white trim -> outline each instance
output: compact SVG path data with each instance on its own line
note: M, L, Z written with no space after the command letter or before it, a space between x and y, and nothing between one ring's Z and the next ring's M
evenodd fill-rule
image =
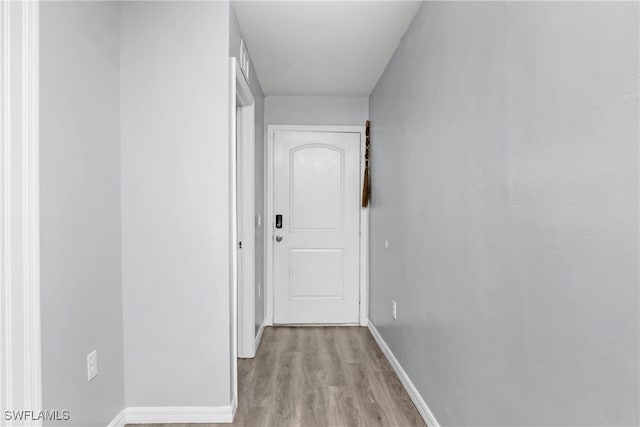
M0 278L0 295L2 299L0 318L4 327L0 332L0 410L25 409L39 412L42 408L39 252L39 77L38 70L39 48L39 4L36 0L19 2L0 0L0 5L2 28L1 32L2 110L0 137L0 150L2 154L2 170L0 187L2 228L0 241L2 253L0 260L2 271ZM34 421L30 425L39 426L42 422ZM6 425L6 420L2 417L0 425ZM12 201L18 201L22 203L12 205Z
M270 267L272 264L269 260L269 248L272 244L272 239L268 230L271 225L271 220L269 216L270 199L268 193L270 187L269 180L269 169L270 161L269 140L269 135L266 122L266 113L265 116L265 123L263 123L264 140L263 155L263 208L262 212L263 216L262 220L263 246L263 258L261 300L263 308L263 323L266 327L273 324L269 322L268 312L269 310L267 284L271 269Z
M11 348L12 336L12 325L11 260L11 161L11 114L11 91L9 59L10 51L10 32L12 28L8 9L11 2L3 0L0 3L0 20L1 24L0 38L0 56L2 75L2 79L0 83L0 100L2 108L0 112L0 148L1 152L0 187L0 212L2 224L0 230L0 319L2 327L0 331L0 407L2 411L13 407L12 397L13 377ZM0 425L6 425L3 416Z
M255 102L250 88L236 60L236 105L240 106L240 139L235 142L240 147L241 159L241 176L237 177L237 184L241 190L241 207L238 218L242 247L239 251L241 270L238 283L238 358L254 358L256 350L255 343L255 243Z
M263 284L264 313L266 325L270 326L273 325L273 294L272 290L273 284L273 235L274 221L273 214L274 210L273 205L273 164L274 160L273 139L273 129L271 125L268 125L265 137L265 155L264 206L263 230L264 250L264 286Z
M440 427L438 422L415 386L390 349L371 321L368 322L368 327L373 337L393 368L411 399L428 427Z
M369 265L369 208L362 208L360 203L360 280L360 326L367 326L369 321L369 281L368 277ZM366 163L365 157L366 145L366 127L362 126L360 134L361 138L360 145L360 190L359 197L362 198L362 191L364 183L364 174Z
M25 407L40 410L42 406L40 298L40 269L39 256L40 252L39 235L39 94L39 44L39 3L35 1L23 2L22 99L23 164L22 175L23 194L23 278L24 294L23 299L24 321L23 329L24 349L24 379L26 386L24 392Z
M365 126L330 126L282 125L267 125L266 165L265 169L266 177L265 213L264 226L265 256L265 310L266 325L273 325L273 310L274 302L273 279L273 229L274 225L273 188L274 173L273 164L273 140L274 132L279 131L335 132L360 133L360 189L362 189L364 166L364 156L366 139ZM359 316L360 326L367 326L369 302L368 295L369 288L368 277L368 256L369 212L368 208L360 208L360 258L359 281L360 299Z
M235 411L234 404L221 407L129 407L124 410L124 418L125 424L149 424L180 423L232 423Z
M107 426L108 427L125 427L126 423L126 408L122 410L121 410Z
M237 333L238 321L237 317L238 301L237 246L238 248L237 223L237 209L236 148L236 73L237 66L235 58L231 57L229 64L229 75L230 79L229 86L229 144L229 175L230 185L229 192L230 196L229 205L229 213L230 225L229 229L230 237L229 247L230 259L230 316L231 338L231 375L230 379L231 383L231 401L237 401L238 396L237 375L237 354L238 340Z
M255 352L257 353L263 334L264 330L266 326L266 320L264 317L263 319L260 326L255 338Z
M235 417L237 411L238 403L237 399L234 398L231 403L231 420L230 422L232 423Z
M229 57L229 148L230 198L229 203L230 225L230 294L231 360L231 389L232 421L238 401L238 385L237 362L238 356L255 355L254 341L255 327L255 258L254 254L255 230L253 226L253 220L255 209L255 142L255 102L250 89L235 57ZM238 188L236 151L238 142L236 136L236 107L241 104L242 124L242 142L243 164L254 165L250 167L243 167L243 217L241 223L243 227L243 238L247 243L241 255L249 260L242 263L242 284L238 283L238 228L237 189Z

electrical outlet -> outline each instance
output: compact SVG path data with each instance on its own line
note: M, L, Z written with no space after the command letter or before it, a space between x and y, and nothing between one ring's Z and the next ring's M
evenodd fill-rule
M88 381L91 381L98 373L98 369L97 350L94 350L94 351L88 354L87 357L87 365Z
M397 305L395 300L393 300L392 303L392 314L395 321L397 318Z
M385 249L388 249L389 245L389 241L387 240L386 239L384 243L385 245Z

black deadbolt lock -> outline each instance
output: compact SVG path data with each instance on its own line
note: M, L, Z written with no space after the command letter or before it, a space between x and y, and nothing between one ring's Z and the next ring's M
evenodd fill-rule
M282 216L281 214L277 214L276 217L275 228L279 228L278 229L282 228Z

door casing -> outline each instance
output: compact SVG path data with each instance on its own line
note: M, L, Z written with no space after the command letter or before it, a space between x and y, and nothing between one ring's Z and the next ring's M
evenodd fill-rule
M39 1L18 2L7 0L0 0L0 107L0 223L0 352L0 426L16 425L14 420L6 419L4 411L30 410L37 414L42 408L40 265L40 221L39 114ZM42 426L42 420L29 420L29 426Z
M266 325L273 325L274 313L274 253L273 249L274 235L274 220L275 216L273 200L274 196L274 134L278 131L282 131L356 133L360 133L360 177L359 188L362 189L364 172L365 126L335 126L331 125L321 126L293 125L268 125L266 154L265 176L266 188L264 212L265 212L264 228L265 256L265 300ZM369 209L360 207L359 221L360 225L359 234L359 295L360 299L359 310L359 320L360 326L368 326L369 299L368 266Z
M230 91L229 102L229 118L230 204L230 275L231 371L231 405L234 412L238 402L237 357L254 357L255 353L254 320L255 316L254 284L255 270L254 244L255 230L253 226L253 219L255 212L255 103L251 90L242 73L235 57L231 57L229 63ZM241 146L242 177L237 177L238 160L236 156L237 145ZM241 234L244 242L242 252L238 250L238 225L242 226ZM238 256L243 257L242 272L238 272ZM242 185L242 200L238 200L238 185ZM236 116L239 112L240 116L241 129L237 128ZM235 138L239 129L241 138ZM242 209L237 209L239 203ZM242 283L237 280L242 277Z

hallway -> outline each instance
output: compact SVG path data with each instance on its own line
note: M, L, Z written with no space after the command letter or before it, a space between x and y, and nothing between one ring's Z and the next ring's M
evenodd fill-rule
M0 349L0 427L132 427L309 426L548 427L563 426L640 427L640 0L611 2L379 1L105 0L0 0Z
M233 426L401 426L405 427L425 425L399 380L367 328L357 327L266 327L256 358L239 360L239 405ZM184 427L188 424L157 424L152 427ZM226 426L230 424L206 424L205 427Z

